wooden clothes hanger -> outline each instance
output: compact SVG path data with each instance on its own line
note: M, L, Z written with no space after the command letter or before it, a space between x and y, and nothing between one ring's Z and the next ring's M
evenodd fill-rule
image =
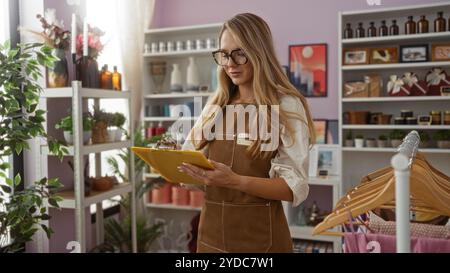
M342 233L331 232L327 232L327 230L347 222L348 218L348 211L354 217L380 207L392 207L395 196L395 178L392 173L392 168L387 167L374 172L366 176L362 179L363 183L350 191L342 198L338 202L335 209L320 223L313 230L313 235L319 234L328 235L339 235ZM414 160L411 166L410 182L412 199L411 201L412 209L418 211L423 211L450 216L450 195L448 189L450 186L450 179L446 176L434 168L428 163L423 155L419 155L418 160Z

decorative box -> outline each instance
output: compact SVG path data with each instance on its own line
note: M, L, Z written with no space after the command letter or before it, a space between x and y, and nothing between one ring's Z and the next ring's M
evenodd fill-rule
M441 88L446 88L450 87L450 78L442 68L433 68L427 73L426 78L427 85L429 90L427 95L432 96L440 96L441 94Z
M382 84L382 79L380 75L378 74L369 74L365 76L364 77L364 81L369 84L369 97L379 97L381 96Z
M390 96L408 96L411 94L409 90L406 88L405 88L403 80L396 75L392 75L391 74L390 79L387 85L387 91Z
M426 82L423 80L419 80L416 74L412 72L407 72L403 74L402 79L404 83L404 87L409 90L411 94L409 95L414 96L423 96L427 95L428 91L428 87Z
M361 82L359 81L357 82L348 82L344 84L344 97L368 97L369 95L369 84L365 82Z

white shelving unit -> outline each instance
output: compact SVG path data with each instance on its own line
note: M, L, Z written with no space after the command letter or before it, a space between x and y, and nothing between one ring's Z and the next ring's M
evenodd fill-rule
M127 148L131 148L133 144L131 140L110 143L86 145L83 144L83 135L82 114L84 100L89 99L93 99L96 104L102 99L123 99L127 100L131 110L131 94L128 90L120 92L111 90L84 88L81 87L81 82L73 81L72 87L45 89L40 100L40 108L45 110L49 99L60 99L65 98L71 100L72 114L74 122L73 134L74 138L74 145L68 147L69 153L67 156L73 157L74 167L74 190L62 191L56 194L64 199L60 204L60 208L74 210L75 214L75 226L76 240L79 244L81 252L86 252L86 236L85 209L95 204L96 206L96 233L97 245L102 243L104 239L103 228L103 210L102 201L106 200L119 195L127 194L131 194L132 200L131 205L132 235L132 251L137 252L136 223L136 205L134 171L134 157L131 153L130 166L130 183L121 183L109 190L100 192L92 190L89 196L85 196L84 191L84 176L83 176L85 156L91 154L95 154L96 177L101 175L101 162L100 153L111 150ZM46 177L48 173L47 156L54 156L49 150L45 143L42 143L40 151L41 157L39 171L42 177ZM133 125L130 121L130 139L133 139ZM132 121L132 111L129 110L129 120ZM40 248L46 248L41 238L41 243ZM49 128L47 124L44 126Z
M212 52L217 48L210 48L212 49L186 50L157 53L143 53L144 62L147 69L143 74L144 90L143 100L145 107L141 117L143 128L149 128L151 123L155 127L160 123L167 129L177 121L189 121L192 127L199 113L191 113L191 116L184 117L172 116L164 116L162 109L163 105L178 104L185 104L189 102L201 102L201 108L205 105L207 99L213 94L212 89L212 83L213 69L217 67L212 57ZM222 23L211 24L176 27L149 29L145 31L145 41L147 44L172 41L173 42L191 40L195 42L196 39L208 39L206 38L218 39L219 33ZM199 71L200 85L208 85L210 89L206 92L202 91L196 92L189 91L179 92L169 92L170 88L170 77L172 70L172 65L176 63L179 64L183 82L184 90L186 86L187 65L189 57L194 57ZM181 206L170 204L155 204L146 202L146 207L150 213L151 219L161 218L175 223L190 222L195 215L200 212L201 208L186 206ZM165 61L167 65L163 88L166 92L160 93L154 92L155 88L150 73L150 68L149 64L154 61ZM145 173L143 179L156 179L160 178L159 174ZM156 113L146 113L145 108L156 109L161 110Z
M291 235L294 240L296 239L312 241L321 242L325 242L332 243L334 253L340 253L342 250L342 237L336 237L316 235L312 235L313 226L300 226L295 223L298 213L300 213L298 210L303 208L301 206L293 208L291 204L283 201L284 212L285 211ZM340 193L340 176L328 176L323 178L319 177L308 177L308 183L310 186L324 186L332 188L332 195L331 200L333 207L339 199ZM336 227L333 231L339 231Z
M342 53L345 48L376 48L390 46L428 44L431 57L431 43L450 43L450 31L433 33L433 23L438 11L442 11L448 16L450 9L450 2L443 2L423 5L407 6L395 8L387 8L345 12L340 13L338 19L338 60L339 114L342 118L344 111L360 111L381 112L385 114L391 114L393 118L400 115L400 111L408 109L413 110L415 116L428 114L433 110L450 110L450 97L440 96L388 97L386 87L390 75L401 75L406 72L415 72L420 79L424 79L428 70L433 67L441 67L445 70L449 70L450 62L446 61L435 62L405 63L354 65L343 66ZM368 148L342 147L342 181L346 181L341 187L342 194L354 186L358 185L361 177L379 168L390 165L390 158L396 149L391 147L381 148ZM390 131L398 129L408 132L412 130L420 130L427 133L431 136L436 130L450 130L450 125L433 125L429 126L413 125L356 125L344 124L341 118L339 124L340 132L339 139L344 140L347 134L351 129L353 136L360 134L368 138L376 138L380 135L389 135ZM363 81L363 76L369 73L377 73L383 78L382 97L354 98L343 98L343 84L348 81ZM400 35L396 36L343 39L342 35L346 23L350 23L354 29L360 21L366 29L372 21L378 28L381 20L386 20L389 26L392 19L396 19L400 30ZM449 157L450 149L439 149L432 146L418 151L424 152L431 163L448 175L450 175ZM421 15L425 15L430 23L430 33L407 35L403 33L405 20L411 15L416 22Z

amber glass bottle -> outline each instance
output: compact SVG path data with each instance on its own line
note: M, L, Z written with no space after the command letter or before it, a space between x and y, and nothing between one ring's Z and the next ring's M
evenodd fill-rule
M417 29L417 33L428 33L429 31L429 23L427 19L426 20L425 15L422 15L420 20L418 22Z
M358 28L357 28L355 33L356 38L361 38L365 37L365 31L363 27L363 23L361 22L359 23L358 24Z
M399 28L396 22L396 20L392 20L392 24L389 29L389 35L399 35Z
M381 26L379 28L379 36L387 36L388 34L388 27L386 25L386 21L384 20L381 21Z
M375 26L374 25L375 23L374 22L370 22L370 25L367 32L368 35L366 36L371 37L376 37L377 35L377 30Z
M445 32L446 30L446 21L443 17L443 12L438 12L438 17L435 19L434 24L434 31L437 32Z
M121 81L121 75L117 70L117 66L114 66L114 71L112 75L112 86L114 90L120 91L122 90Z
M100 88L105 89L112 89L112 75L110 71L108 71L108 65L105 64L102 69L101 73L100 74Z
M347 22L346 27L344 30L344 39L349 39L353 38L353 31L351 27L351 25L352 24L348 23Z
M415 34L416 32L416 22L414 22L413 17L414 16L408 16L408 20L405 24L405 34Z

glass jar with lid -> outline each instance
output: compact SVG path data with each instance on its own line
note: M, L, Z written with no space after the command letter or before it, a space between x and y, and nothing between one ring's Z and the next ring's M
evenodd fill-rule
M430 114L432 119L431 124L434 125L440 125L441 123L441 111L439 111L433 110L435 111L431 111Z
M446 125L450 125L450 110L446 110L444 113L444 124Z

